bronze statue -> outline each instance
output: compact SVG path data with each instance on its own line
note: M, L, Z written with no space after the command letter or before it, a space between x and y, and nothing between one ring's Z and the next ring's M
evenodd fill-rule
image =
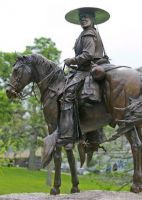
M95 25L102 23L109 19L109 14L105 11L101 9L97 8L84 7L84 8L75 9L66 14L65 19L72 23L81 25L83 30L76 41L74 46L75 56L74 58L68 58L64 60L65 64L70 68L74 68L70 72L66 81L66 85L62 95L59 100L59 117L57 130L59 133L59 137L57 141L57 145L64 145L66 149L72 148L75 142L82 138L82 135L79 121L78 112L78 95L80 91L84 84L85 78L87 76L90 74L92 66L95 64L109 63L108 58L104 50L104 47L100 36L98 31L96 30ZM100 96L96 93L94 97L96 103L100 101Z
M31 82L37 83L41 93L41 101L43 105L44 116L49 128L49 134L51 134L47 141L51 148L47 146L48 151L45 155L44 165L48 164L53 154L55 165L55 174L54 185L51 190L51 194L59 194L61 182L61 147L64 146L67 153L68 161L70 166L72 179L72 187L71 192L79 192L78 183L79 185L75 163L75 159L72 150L73 145L76 140L80 139L79 148L82 165L84 161L86 152L90 157L90 151L92 156L93 151L97 150L100 146L101 141L100 136L102 127L108 124L115 128L116 123L119 127L118 132L113 138L113 140L124 133L131 146L134 164L133 184L130 191L138 193L142 190L142 137L141 126L142 122L140 105L141 105L142 84L141 73L129 67L121 66L116 66L109 64L108 58L105 52L101 38L94 25L102 23L109 19L109 14L104 10L96 8L80 8L67 13L66 18L70 23L81 24L83 31L80 35L75 44L75 58L70 58L65 60L65 64L74 69L72 70L67 79L64 75L64 71L54 63L40 55L34 54L18 58L13 68L13 72L10 81L9 86L6 91L9 98L13 98L20 97L22 89ZM86 139L89 143L86 145ZM91 85L91 89L87 84ZM84 134L81 134L81 129ZM90 70L92 75L90 77ZM55 146L51 145L53 142Z
M124 111L129 108L130 101L130 97L135 99L132 102L131 114L137 119L139 115L135 115L134 108L142 94L142 86L141 73L129 67L121 66L114 66L110 64L103 64L104 71L99 70L103 75L100 81L101 89L103 94L102 97L102 101L94 104L86 102L82 103L80 95L79 106L79 115L81 128L86 136L89 138L90 144L91 145L86 147L91 150L96 150L99 144L95 142L94 138L98 129L108 124L114 127L116 124L120 125L120 130L127 138L131 146L134 165L133 183L130 191L137 193L142 191L142 143L141 120L135 124L133 119L129 126L129 122L130 122L128 113ZM37 83L41 94L41 102L43 105L44 116L49 128L49 134L53 133L57 126L57 117L58 115L57 100L60 93L65 84L65 77L63 71L56 64L40 55L34 54L33 55L25 56L18 58L13 68L13 71L10 79L9 86L6 91L9 98L14 98L22 96L21 92L24 87L31 82ZM51 190L51 194L60 194L61 178L61 147L57 146L53 155L55 163L55 174L54 185ZM71 192L79 192L78 183L79 185L75 163L75 159L73 154L72 149L66 149L68 161L70 166L72 179L72 187ZM124 123L120 120L126 119ZM124 127L120 124L124 124ZM128 107L124 109L127 105Z

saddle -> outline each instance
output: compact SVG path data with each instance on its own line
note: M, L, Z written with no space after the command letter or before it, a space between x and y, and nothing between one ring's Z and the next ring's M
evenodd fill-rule
M104 68L100 65L94 64L92 67L91 72L85 79L83 88L82 89L81 95L81 99L85 101L85 102L92 103L101 102L102 98L102 89L101 87L106 75Z
M95 80L93 79L92 75L88 75L85 79L83 87L81 93L81 100L86 101L84 102L90 103L101 102L102 96L102 92L100 84Z
M141 83L140 76L137 71L132 70L132 68L127 66L118 66L110 64L104 64L100 65L94 65L94 67L92 67L91 76L87 76L85 80L84 86L83 86L81 99L83 99L88 102L99 102L103 100L105 103L108 110L108 112L112 113L113 117L116 119L121 119L122 117L122 112L117 112L116 108L126 107L130 102L128 97L134 96L138 96L140 93L140 87Z

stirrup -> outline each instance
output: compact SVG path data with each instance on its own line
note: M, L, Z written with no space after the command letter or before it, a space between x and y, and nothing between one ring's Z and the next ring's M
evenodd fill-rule
M56 143L58 147L59 146L73 146L73 141L72 137L68 137L70 138L58 138Z
M69 137L65 138L58 138L57 140L57 144L60 144L65 145L69 143L73 143L73 141L72 137Z
M74 144L72 143L70 143L64 146L65 150L70 150L74 148Z

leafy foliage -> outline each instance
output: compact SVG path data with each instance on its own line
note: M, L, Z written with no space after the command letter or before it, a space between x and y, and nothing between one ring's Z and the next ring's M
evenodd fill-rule
M0 147L1 151L4 150L8 150L8 147L12 145L17 146L20 142L21 138L22 140L21 133L20 135L22 129L21 126L23 126L20 122L24 112L22 105L18 103L14 102L11 102L10 104L9 100L6 95L4 90L0 90L0 128ZM19 137L17 141L16 138L18 137L19 134Z
M26 46L26 51L25 49L24 54L28 54L35 53L41 54L50 60L58 62L60 57L61 51L59 51L56 47L54 42L49 38L42 37L40 38L35 38L34 43L32 46Z
M9 78L9 76L11 72L12 68L11 67L15 61L16 57L16 54L14 53L10 53L0 52L0 87L1 89L4 85L5 86L6 83Z
M12 52L0 52L0 153L8 151L10 147L14 151L27 148L34 149L33 156L34 156L36 150L42 143L42 139L47 133L48 129L44 119L43 114L40 103L36 99L34 96L32 96L21 102L9 102L5 93L4 89L9 78L12 70L12 66L16 60L17 54ZM57 49L55 43L49 38L40 37L35 39L33 45L27 46L23 52L19 52L18 54L22 55L34 53L39 53L51 60L57 62L59 61L60 55L61 52ZM38 99L40 99L38 92L37 94ZM28 91L31 86L27 88L27 92ZM33 137L35 141L33 143Z

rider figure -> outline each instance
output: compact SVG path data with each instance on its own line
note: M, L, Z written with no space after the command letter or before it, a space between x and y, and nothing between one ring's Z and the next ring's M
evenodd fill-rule
M95 27L95 24L99 24L104 22L109 19L109 14L105 11L99 8L95 8L85 7L86 8L81 8L73 10L66 14L65 18L68 21L75 24L80 24L83 30L79 36L75 43L74 49L75 53L75 57L65 59L64 62L68 67L72 68L72 65L76 65L76 68L72 74L71 72L63 94L59 101L59 116L58 125L59 137L57 143L63 145L68 149L72 148L74 142L81 137L80 133L81 133L80 129L78 116L77 99L80 90L83 85L85 78L90 72L92 63L97 64L103 63L107 63L109 59L105 55L103 44L100 36L98 32Z

